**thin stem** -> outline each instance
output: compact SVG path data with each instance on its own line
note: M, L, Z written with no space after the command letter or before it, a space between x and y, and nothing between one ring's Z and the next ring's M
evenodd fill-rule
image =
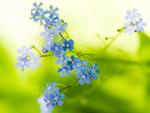
M109 47L113 44L113 41L114 43L116 39L120 36L124 29L124 27L122 28L117 30L118 33L114 36L113 37L111 42L105 46L104 51L105 53ZM106 39L110 38L108 37L104 38Z
M82 54L81 52L71 51L73 53L80 57L85 56L94 56L94 54L88 53L84 53Z
M73 85L69 85L65 87L64 86L61 90L60 88L60 93L62 91L70 88L74 86Z
M86 56L94 56L94 54L87 53L81 54L80 58L81 57Z
M62 39L66 39L64 37L60 32L59 35L60 35Z
M36 52L37 50L37 52L41 57L42 55L42 54L33 44L32 47Z
M104 45L105 47L106 45L106 43L104 39L98 34L95 35L101 40Z
M54 56L52 54L49 54L45 55L40 55L40 57L45 57Z
M64 90L71 88L77 84L78 82L78 80L76 81L71 85L68 85L59 90L61 92Z
M36 51L40 56L41 57L45 57L52 56L52 54L43 55L33 44L32 47L35 51L36 49Z

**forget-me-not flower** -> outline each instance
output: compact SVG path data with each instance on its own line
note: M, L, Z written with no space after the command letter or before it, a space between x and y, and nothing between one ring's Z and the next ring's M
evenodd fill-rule
M63 49L63 48L61 44L58 44L55 42L54 41L51 47L51 50L54 54L56 57L60 57L59 56L64 54L65 52Z
M64 66L66 67L59 68L58 71L59 72L61 76L70 75L70 70L72 69L68 66Z
M51 113L53 109L53 106L52 105L45 102L44 99L46 97L42 96L40 97L39 97L37 101L40 105L40 107L41 113Z
M82 70L81 71L81 72L76 74L76 77L80 79L79 80L80 85L84 85L85 83L90 84L90 80L91 82L90 77L90 76L88 72L87 73L84 69Z
M72 50L74 49L73 44L74 46L74 41L72 39L68 41L65 39L61 42L63 42L63 48L65 52L67 49Z
M83 62L80 58L75 58L72 63L72 66L76 73L77 72L78 72L83 69L86 68L87 63L88 62L84 60Z
M32 52L32 48L30 47L26 48L28 47L23 47L23 48L18 50L18 53L21 55L17 57L18 61L16 64L16 65L19 69L20 67L23 72L25 68L25 67L29 67L29 68L33 69L37 66L40 66L39 60L40 58L40 56L36 55Z
M88 70L89 75L90 73L90 79L93 80L98 78L97 74L100 72L98 68L98 65L96 64L91 65L93 66L88 66L87 70Z
M40 7L44 4L42 3L38 3L40 4L34 3L33 4L34 7L31 11L31 16L33 17L31 17L35 22L40 21L41 26L43 24L43 20L44 22L46 17L44 16L48 13L46 12L45 12L43 8Z
M62 64L63 65L67 64L67 62L69 59L69 57L64 54L65 55L61 55L57 57L56 63L58 64Z
M62 101L64 98L64 94L60 94L59 91L60 90L57 90L53 93L49 94L50 100L51 100L51 104L54 106L57 105L62 106L63 102Z
M125 18L127 22L124 24L125 30L126 33L131 34L134 32L143 32L144 30L144 28L146 24L143 20L140 13L135 9L133 10L129 11L131 10L127 11L126 17L125 15Z

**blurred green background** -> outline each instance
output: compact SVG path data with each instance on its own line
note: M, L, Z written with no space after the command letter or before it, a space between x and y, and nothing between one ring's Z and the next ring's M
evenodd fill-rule
M150 27L149 25L150 19L149 7L150 1L148 0L99 0L43 0L45 7L49 5L54 5L60 8L59 15L68 22L68 26L67 31L75 42L76 48L83 53L91 53L95 55L95 57L84 57L92 63L94 62L98 63L101 73L99 74L100 78L89 85L79 86L74 87L65 92L66 96L63 107L56 107L52 113L150 113L150 39ZM44 39L39 35L43 28L38 24L30 20L30 9L32 8L32 4L36 0L0 0L0 15L1 13L0 22L0 113L40 113L40 109L36 99L42 94L47 82L55 81L59 83L67 84L71 84L75 76L69 77L67 76L62 78L57 71L58 65L55 64L55 57L49 57L41 59L42 66L33 71L28 68L24 73L15 67L17 53L17 49L25 45L29 46L33 44L38 48L41 49L41 44ZM120 28L124 22L124 17L126 10L136 8L137 8L142 15L147 24L147 26L144 33L129 35L122 33L119 38L115 41L105 54L103 53L104 43L102 39L107 36L111 36L115 34L116 29Z

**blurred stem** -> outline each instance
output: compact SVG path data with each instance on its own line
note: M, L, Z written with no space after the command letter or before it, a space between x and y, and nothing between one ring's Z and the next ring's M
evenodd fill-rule
M45 55L40 55L40 57L45 57L54 56L52 54L49 54Z
M66 39L64 37L60 32L59 35L60 35L62 39Z
M68 39L71 39L68 33L66 32L64 32L65 36L65 38L62 33L59 33L59 34L63 40L64 39L65 39L66 36Z
M82 52L70 51L75 54L79 57L88 56L94 56L94 54L88 53L83 53L82 55Z
M114 43L116 39L119 38L119 37L124 30L126 28L123 27L117 30L118 33L114 36L110 38L112 38L112 41L108 44L105 46L104 50L104 54L105 54L107 50L113 43L113 41ZM105 39L107 40L111 37L106 37Z
M64 86L61 90L60 88L60 93L62 91L70 88L74 86L73 85L69 85L65 87Z
M32 47L41 57L42 55L42 54L33 44Z
M78 80L76 81L71 85L68 85L59 90L61 92L67 89L74 87L78 82Z
M37 53L38 53L40 57L48 57L53 55L51 54L43 55L33 44L32 47Z

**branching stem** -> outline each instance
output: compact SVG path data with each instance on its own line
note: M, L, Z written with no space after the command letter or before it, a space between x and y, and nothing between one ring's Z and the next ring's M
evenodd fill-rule
M59 90L61 92L67 89L74 87L78 82L78 80L76 81L71 85L68 85Z
M121 34L124 30L124 27L117 30L118 33L114 36L112 37L112 41L110 43L105 46L104 51L105 53L109 47L114 43L112 42L116 42L115 41ZM108 38L110 37L107 37L104 39Z

